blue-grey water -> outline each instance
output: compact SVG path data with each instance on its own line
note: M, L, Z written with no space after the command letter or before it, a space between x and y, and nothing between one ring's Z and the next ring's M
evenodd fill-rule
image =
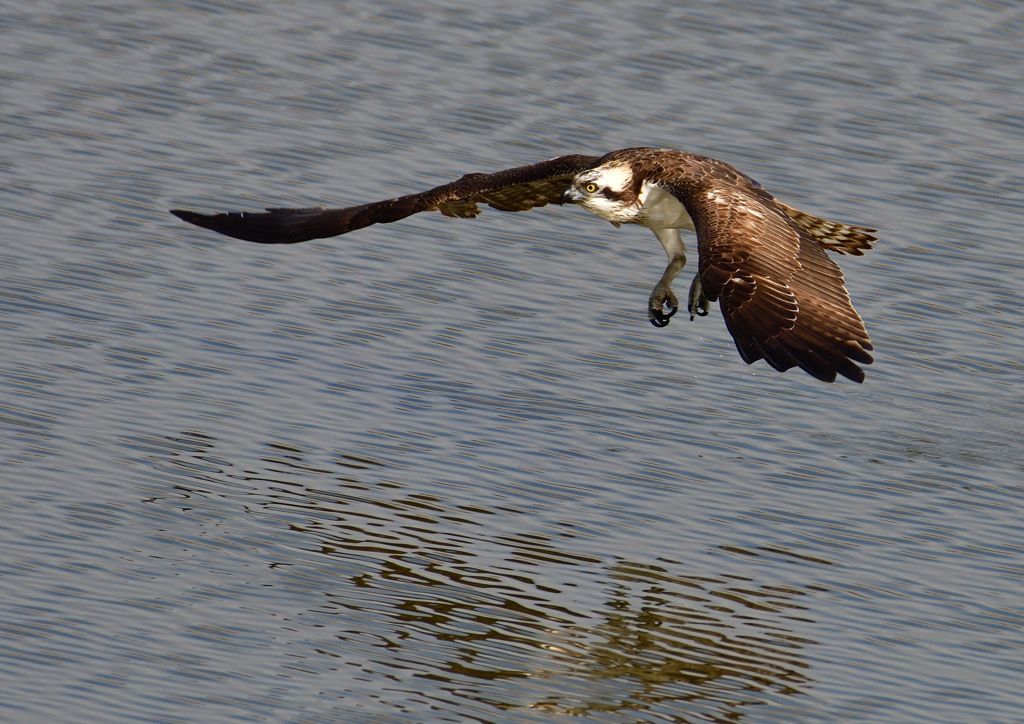
M267 1L76 3L44 0L6 6L0 28L0 720L14 722L556 722L569 715L591 722L1024 722L1024 292L1021 219L1024 197L1024 12L1018 1L504 3ZM830 384L741 362L718 314L656 330L646 319L646 297L664 267L664 252L646 229L614 228L574 208L453 220L435 214L298 246L259 247L186 225L166 212L363 203L565 153L597 153L632 145L670 146L725 159L759 180L783 201L814 214L881 229L875 251L839 260L877 351L865 384Z

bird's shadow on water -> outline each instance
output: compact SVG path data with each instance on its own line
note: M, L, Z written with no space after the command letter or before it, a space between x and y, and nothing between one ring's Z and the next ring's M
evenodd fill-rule
M278 588L300 612L304 627L291 653L303 660L301 670L333 671L333 684L317 683L326 696L348 697L358 686L386 686L392 698L427 699L443 710L479 721L546 721L551 712L609 721L737 721L758 704L794 704L813 687L805 650L817 643L800 634L814 623L807 609L814 591L705 570L707 562L594 553L601 520L587 520L588 510L556 531L538 529L511 499L497 506L461 499L449 487L402 482L412 472L362 453L337 452L322 457L287 444L267 443L260 458L236 463L216 454L217 441L198 431L168 437L125 440L157 471L147 503L209 521L204 509L217 508L223 537L233 527L260 530L246 535L256 567L266 571L262 586ZM280 662L296 677L295 661Z

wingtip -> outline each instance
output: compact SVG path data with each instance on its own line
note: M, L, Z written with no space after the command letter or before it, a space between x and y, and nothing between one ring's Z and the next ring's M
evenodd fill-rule
M170 209L169 213L185 221L195 224L197 219L204 218L205 215L192 211L180 209Z

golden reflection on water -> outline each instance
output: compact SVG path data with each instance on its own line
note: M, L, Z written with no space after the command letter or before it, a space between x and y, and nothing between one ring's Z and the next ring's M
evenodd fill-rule
M577 628L578 671L597 679L615 679L631 682L617 702L599 701L569 702L555 695L532 706L578 716L598 707L602 710L648 708L678 702L723 701L723 696L735 697L729 706L761 703L755 693L769 689L785 694L799 693L801 686L810 683L802 671L808 667L798 652L811 642L790 635L784 627L756 616L758 611L778 613L783 609L801 609L792 599L802 594L792 589L760 590L744 587L744 581L671 576L664 566L618 561L607 571L617 590L598 613L604 620L590 628Z
M174 469L200 487L179 480L178 488L197 495L237 496L247 512L273 524L272 536L288 533L296 560L267 560L268 566L301 567L312 552L317 563L315 584L305 575L309 614L328 635L316 641L315 654L338 659L407 693L439 699L449 707L498 710L582 716L600 720L737 721L748 707L806 691L812 685L802 651L816 642L795 635L787 621L808 622L802 591L727 575L699 576L682 574L686 561L636 561L612 554L594 555L592 539L583 551L571 529L552 534L516 528L525 524L510 505L501 510L445 497L450 491L414 492L389 476L401 473L366 455L339 454L328 464L306 462L303 450L271 443L257 470L244 471L211 454L215 442L192 433L157 455L164 470Z

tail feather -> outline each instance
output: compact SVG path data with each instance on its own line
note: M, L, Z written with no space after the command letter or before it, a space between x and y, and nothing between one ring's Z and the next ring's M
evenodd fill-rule
M824 249L842 254L863 255L864 251L870 250L877 239L874 235L878 230L830 221L805 213L776 201L785 213L819 243Z

